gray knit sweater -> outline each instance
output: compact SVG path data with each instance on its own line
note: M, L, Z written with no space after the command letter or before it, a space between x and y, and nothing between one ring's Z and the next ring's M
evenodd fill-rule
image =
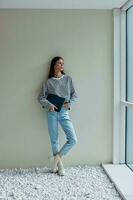
M71 108L72 104L77 101L77 94L75 90L74 85L72 78L68 75L64 74L59 78L52 77L50 78L45 82L43 84L39 95L38 98L39 103L43 106L42 107L47 109L48 111L52 104L46 99L48 94L55 94L61 97L64 97L65 99L65 101L69 102L69 108Z

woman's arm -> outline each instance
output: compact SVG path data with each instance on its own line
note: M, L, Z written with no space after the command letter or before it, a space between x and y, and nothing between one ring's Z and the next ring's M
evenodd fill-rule
M77 98L77 93L74 86L74 83L71 77L71 90L69 103L70 108L76 101L77 103L78 96Z
M42 106L42 108L46 108L48 111L51 107L52 106L54 105L52 104L46 99L48 94L48 91L47 82L45 83L43 83L40 93L38 96L38 98L37 98L39 102Z

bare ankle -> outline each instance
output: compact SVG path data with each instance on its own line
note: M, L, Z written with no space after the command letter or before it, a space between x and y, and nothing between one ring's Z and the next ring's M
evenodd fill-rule
M62 160L63 155L59 154L59 155Z
M61 158L59 154L57 154L53 157L59 159Z

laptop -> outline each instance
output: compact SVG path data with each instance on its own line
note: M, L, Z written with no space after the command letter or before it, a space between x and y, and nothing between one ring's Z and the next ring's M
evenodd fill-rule
M50 103L54 104L57 108L57 110L55 107L55 111L57 112L61 112L60 111L65 101L65 98L63 97L57 96L59 95L52 94L48 94L47 98L46 98Z

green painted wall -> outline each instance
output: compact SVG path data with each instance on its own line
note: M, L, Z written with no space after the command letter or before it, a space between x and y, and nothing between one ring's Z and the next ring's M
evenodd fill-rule
M47 126L46 111L42 109L37 100L41 85L46 79L49 69L49 62L55 56L59 55L64 57L65 61L65 69L66 73L72 76L75 83L75 87L78 94L78 103L74 105L70 112L70 116L72 120L77 133L78 143L64 159L65 166L84 164L94 165L112 161L113 113L113 17L112 10L67 10L23 9L19 10L11 9L0 9L0 102L0 168L26 167L38 167L49 166L48 157L51 153L51 146ZM61 147L65 141L65 135L59 127L59 134Z

